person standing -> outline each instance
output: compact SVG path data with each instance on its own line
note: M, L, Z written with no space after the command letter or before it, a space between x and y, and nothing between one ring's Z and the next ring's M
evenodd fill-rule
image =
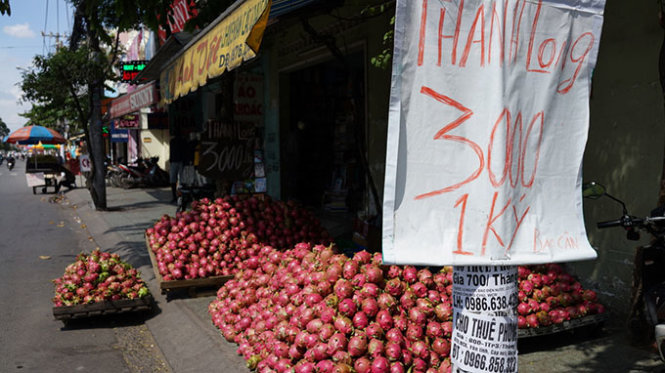
M175 203L177 200L177 185L184 165L185 149L186 145L184 139L177 133L171 136L170 144L169 171L170 182L172 194L172 198L171 203Z

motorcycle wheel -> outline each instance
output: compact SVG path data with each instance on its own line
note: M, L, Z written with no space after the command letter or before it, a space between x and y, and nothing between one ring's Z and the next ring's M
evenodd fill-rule
M182 204L184 204L184 200L182 196L178 196L177 201L177 205L176 212L183 212L186 208L187 207Z
M135 186L135 182L133 178L128 175L124 175L120 177L119 182L120 186L124 189L129 189L134 187Z
M121 185L121 181L122 175L118 173L114 173L111 177L111 185L114 187L119 188L123 187Z

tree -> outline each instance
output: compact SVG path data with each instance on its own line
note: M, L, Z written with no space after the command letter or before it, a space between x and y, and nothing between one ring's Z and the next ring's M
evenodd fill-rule
M374 66L383 69L390 67L392 60L394 42L395 4L395 0L390 0L374 6L369 6L362 12L368 16L372 16L389 12L392 13L389 25L390 29L384 33L382 44L384 45L384 49L378 54L370 58L370 63Z
M28 124L36 124L56 129L64 132L62 128L56 128L57 123L70 123L69 134L75 134L86 130L89 108L86 85L98 73L102 71L102 66L91 64L88 60L89 51L82 49L72 52L64 48L59 48L55 53L45 56L35 56L33 60L33 68L22 70L22 80L19 85L23 92L21 100L32 103L32 108L27 112L20 115L28 119ZM114 77L107 73L106 78L110 80Z
M1 140L11 132L4 121L0 118L0 149L7 150L10 146L10 144L5 143L1 141Z
M93 169L87 180L96 209L106 210L105 170L104 163L105 154L102 133L101 101L105 81L114 79L113 67L120 52L118 48L119 34L124 31L139 28L143 23L156 31L159 17L164 20L171 0L143 0L139 2L132 0L68 0L75 10L73 27L68 48L60 48L52 55L34 57L34 69L23 71L23 81L20 85L24 92L22 99L34 103L33 109L23 115L31 121L53 127L55 123L66 121L73 126L74 131L83 130Z
M11 11L10 4L9 0L0 0L0 14L2 15L6 15L11 16Z
M5 122L0 118L0 138L2 138L6 136L10 133L10 131Z
M105 187L104 148L102 133L101 100L103 96L103 86L106 76L110 73L118 55L118 36L120 32L138 28L142 25L147 25L155 31L158 24L158 18L165 19L170 0L143 0L139 2L132 0L68 0L75 10L73 27L69 43L69 51L73 53L82 50L87 57L87 64L93 68L87 70L93 73L88 76L87 85L88 111L84 112L80 105L78 111L86 116L86 140L92 165L92 171L89 181L91 196L96 208L102 210L106 209L106 191ZM110 55L107 59L103 50L103 45L114 46ZM117 30L115 41L110 30ZM71 91L73 98L79 93Z

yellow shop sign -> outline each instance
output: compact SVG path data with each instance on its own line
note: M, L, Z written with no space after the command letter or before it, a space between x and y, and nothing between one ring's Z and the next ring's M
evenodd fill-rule
M160 75L160 85L162 92L162 103L169 103L196 90L210 79L222 75L225 71L234 69L245 61L250 60L256 56L267 24L270 8L271 0L240 0L235 3L210 26L201 32L203 36L190 42L183 53L176 57Z

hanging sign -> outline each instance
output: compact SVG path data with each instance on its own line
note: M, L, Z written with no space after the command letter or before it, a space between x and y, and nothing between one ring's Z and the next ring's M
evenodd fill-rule
M497 264L522 264L592 259L596 256L587 239L583 221L581 195L581 163L588 132L590 78L597 54L604 4L603 0L581 0L573 4L552 0L529 1L511 0L490 2L478 0L436 1L397 1L395 41L387 148L383 230L383 258L385 263L436 265Z
M187 45L185 51L166 67L160 76L160 87L163 103L169 103L176 99L196 90L210 79L222 75L225 71L234 69L243 62L256 57L268 19L271 0L238 0L221 16L221 20L215 25L203 31L204 35Z

